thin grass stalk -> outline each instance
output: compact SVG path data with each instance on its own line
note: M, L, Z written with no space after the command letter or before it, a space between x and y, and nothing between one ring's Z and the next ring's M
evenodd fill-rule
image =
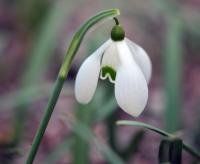
M34 138L32 146L27 159L26 164L32 164L36 155L37 152L42 139L46 129L49 121L53 112L63 86L65 79L66 79L71 66L72 61L75 55L78 50L83 39L87 31L96 24L100 21L106 19L104 18L114 17L120 14L119 10L115 9L111 9L111 10L104 11L99 13L93 17L91 18L84 24L79 28L72 39L64 59L64 61L60 69L55 85L53 92L50 98L46 107L45 112L43 116L38 129Z

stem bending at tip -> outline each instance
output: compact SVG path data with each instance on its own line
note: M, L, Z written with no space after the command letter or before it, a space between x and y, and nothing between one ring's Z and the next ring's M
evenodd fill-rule
M118 24L119 26L119 22L117 18L115 17L113 18L117 26Z
M163 136L171 138L177 137L165 131L160 129L148 124L142 122L132 121L125 120L121 120L116 122L117 125L128 126L135 126L140 127L151 130ZM189 153L197 159L200 160L200 153L192 148L191 146L186 144L183 141L183 149Z
M61 67L52 93L47 105L45 109L45 112L43 116L38 129L35 136L27 159L26 164L32 164L36 155L37 152L42 139L46 129L49 121L53 112L58 99L63 86L64 82L67 77L72 61L74 57L80 46L81 42L83 39L87 31L97 23L105 19L110 17L112 18L120 14L119 10L117 9L113 9L109 10L103 11L94 16L84 23L78 30L73 37L66 54L64 60L64 61Z
M81 26L75 34L73 38L67 51L66 55L64 59L64 61L59 73L59 76L62 77L66 78L67 74L67 70L69 69L69 66L72 60L78 49L77 47L79 47L81 43L82 39L83 41L84 36L89 29L94 25L100 21L106 18L111 17L116 18L114 17L120 15L120 11L117 9L112 9L110 10L109 10L102 12L91 18L85 23Z

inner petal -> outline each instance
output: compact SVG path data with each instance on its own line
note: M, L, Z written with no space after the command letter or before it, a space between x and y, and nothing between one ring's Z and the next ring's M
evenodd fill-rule
M116 71L111 67L109 66L105 66L101 68L101 72L100 77L102 80L105 80L107 77L111 83L115 83L116 73Z
M117 70L117 68L119 65L119 55L117 47L115 42L112 42L106 49L102 57L101 66L102 68L106 66L110 67L115 70Z
M119 65L119 58L118 51L116 45L115 41L114 43L113 41L106 49L102 57L101 66L101 71L100 78L104 80L104 79L108 78L110 82L114 83L115 81L116 71Z

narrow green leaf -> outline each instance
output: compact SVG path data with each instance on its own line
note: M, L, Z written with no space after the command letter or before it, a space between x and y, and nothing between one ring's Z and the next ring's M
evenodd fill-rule
M98 87L93 100L90 107L95 109L94 116L94 121L101 121L109 116L113 111L117 109L117 104L115 99L113 95L113 91L112 87L107 84L106 85L105 87L104 85L99 87Z
M172 0L166 1L157 0L153 0L153 2L154 4L157 9L162 11L162 14L163 12L165 16L171 16L178 12L179 12L179 4L175 1Z
M165 131L150 125L142 122L132 121L124 120L120 120L122 121L117 121L117 125L123 125L136 126L148 129L153 131L161 135L168 137L174 137L174 136L166 132Z
M100 121L104 119L112 113L117 107L117 105L115 99L111 98L101 106L97 107L96 114L95 113L96 117L95 116L96 120L96 121Z
M33 85L14 90L11 92L6 93L6 94L1 96L0 99L0 110L9 109L13 110L15 106L16 107L22 105L20 104L25 104L31 101L31 102L40 100L44 98L46 98L50 95L53 84L51 83L46 83L48 84ZM66 96L74 95L73 94L73 92L71 84L67 83L63 88L63 89L69 91L64 93L62 93Z
M182 162L182 152L183 144L181 139L175 138L176 139L172 139L171 142L170 154L171 164L181 164Z
M177 138L172 138L174 139L167 138L169 139L163 139L161 142L159 149L159 161L160 163L169 162L172 164L181 164L182 158L182 140Z
M87 31L97 23L104 19L111 17L111 18L120 14L118 9L112 9L111 10L103 11L94 16L87 20L85 24L82 25L75 34L71 42L67 52L65 56L64 61L60 69L54 89L46 107L45 112L43 116L38 129L34 138L34 140L29 154L27 159L26 164L32 164L34 160L35 156L37 152L47 126L53 112L58 99L61 92L62 88L71 66L72 62L73 59L80 46L82 40Z
M125 158L126 162L128 160L133 157L135 157L133 156L137 153L143 139L145 134L145 131L143 130L138 130L140 131L136 132L137 133L133 135L130 141L125 149L120 153L124 160Z
M59 36L58 33L63 24L66 22L67 15L73 10L74 6L70 4L69 5L69 2L62 1L64 2L55 2L49 12L47 16L48 16L43 23L35 38L33 40L33 46L31 47L29 57L27 62L27 66L21 81L23 85L29 85L34 83L39 80L48 67L49 63L51 60L54 51L57 45L57 40Z
M72 130L89 144L92 142L96 145L97 148L105 157L111 164L124 164L124 163L120 157L114 152L113 151L110 147L101 142L87 126L81 122L77 120L74 121L76 122L69 122L69 121L65 116L64 118L65 122L68 122L68 127L70 124L70 127Z
M145 128L153 131L154 132L155 132L163 136L168 137L174 139L172 138L176 138L175 136L165 131L160 129L148 124L141 122L133 121L123 120L119 120L121 121L117 121L117 125L130 126L135 126ZM190 145L186 144L183 141L183 149L199 160L200 160L200 152L197 151L193 149Z
M47 164L53 164L57 163L58 160L67 153L72 146L73 142L73 140L71 139L67 139L60 144L47 156L45 161L42 163Z
M67 6L66 3L68 2L62 1L64 2L59 2L55 1L51 6L49 10L46 18L40 26L39 32L37 33L35 38L33 38L33 42L29 52L28 60L24 69L24 72L20 80L20 85L24 87L27 87L36 84L42 76L49 64L50 63L53 52L56 46L56 41L58 37L58 33L63 24L65 19L66 19L67 12L71 11L70 6L68 11L68 4ZM23 132L24 126L25 121L26 123L27 115L27 106L32 102L33 98L24 97L19 95L14 102L19 105L14 109L15 114L14 127L15 130L13 138L13 145L17 144L21 138Z
M70 44L67 52L65 56L63 64L60 70L59 75L61 78L65 78L69 70L69 66L72 61L72 60L74 57L74 56L78 50L79 47L87 31L93 26L97 23L105 19L112 18L117 16L120 15L120 11L117 9L112 9L104 11L103 11L97 14L97 15L92 17L81 26L77 31L73 37L73 38Z
M171 141L168 139L163 139L160 144L159 149L159 156L158 154L159 159L159 163L161 164L169 162L170 164L170 151Z
M182 58L183 60L182 53L182 46L181 42L182 38L183 24L181 17L180 17L176 15L175 16L171 16L167 17L167 30L165 48L165 52L163 57L164 67L165 72L164 73L165 77L164 81L165 85L166 103L165 116L165 128L168 132L173 133L174 133L180 128L181 122L180 114L181 110L181 105L182 75Z

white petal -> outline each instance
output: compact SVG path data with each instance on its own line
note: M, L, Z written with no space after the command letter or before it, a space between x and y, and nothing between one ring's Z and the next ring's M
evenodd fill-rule
M120 67L118 68L115 83L115 96L118 104L123 110L131 115L136 117L139 116L144 109L146 105L148 97L148 92L147 83L145 78L141 70L134 60L132 59L130 50L129 49L125 42L118 42L117 45L118 50L121 63Z
M125 41L119 41L121 42L117 42L115 43L117 50L119 58L119 64L122 65L122 64L125 65L129 65L136 64L135 58L134 58L130 49Z
M114 69L115 71L119 63L119 59L116 45L116 42L112 41L111 43L106 49L103 56L102 61L102 67L104 66L108 66Z
M93 96L96 89L99 75L100 71L100 66L101 56L110 42L110 40L109 40L105 43L91 55L84 61L80 68L76 77L75 84L75 96L78 102L85 104L89 103L91 100Z
M135 62L133 57L131 53L131 51L126 42L124 40L122 41L112 41L112 42L106 49L102 59L102 63L101 67L109 67L113 69L116 72L119 66L123 64L122 63L126 65L127 64L133 64L131 63ZM115 82L111 77L109 73L103 76L101 71L100 79L101 78L103 80L107 78L109 79L111 83L115 83Z
M148 55L142 47L141 49L141 47L130 40L126 38L125 41L126 41L128 45L131 50L137 64L138 64L142 71L146 79L147 83L149 83L151 77L152 71L152 65L150 59Z

